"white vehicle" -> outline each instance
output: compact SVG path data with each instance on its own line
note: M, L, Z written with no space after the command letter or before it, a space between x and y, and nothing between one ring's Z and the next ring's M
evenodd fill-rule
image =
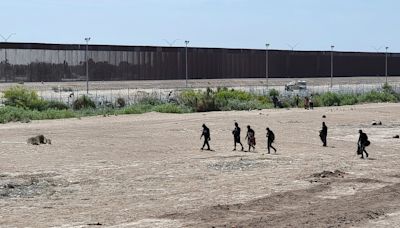
M289 82L289 83L285 85L285 89L286 91L303 90L307 90L307 82L302 80L297 80L299 81L295 81Z

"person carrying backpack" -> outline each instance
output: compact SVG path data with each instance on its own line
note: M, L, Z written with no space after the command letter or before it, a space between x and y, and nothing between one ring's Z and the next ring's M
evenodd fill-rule
M274 149L274 150L276 154L276 150L277 151L275 147L272 146L273 141L274 143L275 137L275 136L273 132L268 127L266 128L267 132L266 136L267 138L267 142L268 154L270 154L270 148Z
M368 158L368 154L365 148L370 145L370 140L369 142L368 137L366 133L362 132L362 130L359 130L359 135L360 133L359 139L357 144L358 146L357 154L360 155L362 160L364 158L363 154L365 151L366 157L367 158Z
M322 129L320 131L320 135L319 133L320 138L323 143L323 146L326 147L327 145L327 137L328 129L325 123L326 122L322 122Z
M240 137L241 130L237 122L235 122L235 127L233 131L232 132L232 133L234 137L234 147L233 151L236 151L236 144L240 144L241 148L241 152L242 150L243 152L244 148L241 142Z
M211 140L210 135L210 129L204 124L201 126L203 127L202 134L200 138L200 140L203 136L204 138L204 142L202 147L201 150L203 150L205 146L207 146L207 150L211 150L210 149L209 141Z

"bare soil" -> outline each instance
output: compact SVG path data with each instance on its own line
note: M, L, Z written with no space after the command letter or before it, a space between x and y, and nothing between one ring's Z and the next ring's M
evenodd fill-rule
M314 110L291 109L175 114L150 113L146 114L59 120L33 121L29 123L12 123L0 125L0 227L245 227L400 227L400 140L391 137L400 133L400 104L369 104L353 106L318 108ZM255 130L257 139L256 152L233 151L233 137L231 133L235 119L242 127L242 141L248 124ZM358 129L362 129L368 134L371 144L367 149L370 155L368 159L361 159L356 154L356 142L358 138ZM211 146L214 151L201 151L200 133L203 122L211 128ZM265 136L267 126L275 132L277 153L267 154ZM30 145L26 143L27 138L40 134L52 139L52 145ZM328 147L322 147L318 134L323 120L328 125ZM372 125L372 121L381 121L383 125Z

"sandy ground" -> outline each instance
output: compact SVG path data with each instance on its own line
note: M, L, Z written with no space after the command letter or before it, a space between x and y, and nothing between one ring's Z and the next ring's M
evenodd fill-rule
M0 125L0 227L136 227L400 227L400 140L391 137L400 133L400 104L370 104L332 108L320 108L310 111L301 109L198 113L190 114L170 114L150 113L146 114L61 120L35 121L28 123L13 123ZM256 133L257 143L256 153L233 151L232 132L234 120L238 121L244 131L247 124L252 125ZM370 159L362 160L355 153L359 128L368 134L372 143L368 148ZM268 126L275 131L278 153L266 155L265 130ZM213 151L201 151L200 131L202 122L211 128L211 144ZM52 139L52 145L33 146L25 143L26 139L40 133ZM317 134L323 119L327 124L329 131L327 148L322 147ZM372 120L381 120L382 126L371 126ZM334 174L318 175L324 171L341 171Z

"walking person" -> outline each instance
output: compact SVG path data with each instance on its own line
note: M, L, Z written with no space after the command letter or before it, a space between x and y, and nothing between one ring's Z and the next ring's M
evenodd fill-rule
M211 140L210 135L210 131L208 127L204 124L201 126L203 127L202 134L200 138L200 140L203 136L204 138L204 142L202 147L201 149L202 151L207 144L207 150L211 150L210 149L209 141Z
M309 102L309 106L311 110L312 109L314 108L313 96L311 95L308 102Z
M267 138L267 144L268 154L270 154L270 148L274 149L274 150L276 154L276 150L277 151L275 147L272 146L273 141L274 143L275 137L275 136L273 132L268 127L266 128L267 132L266 136Z
M273 105L274 103L274 108L277 108L278 106L279 100L278 99L275 95L272 97Z
M256 143L255 138L255 133L253 129L252 130L249 124L247 127L248 130L247 131L246 138L244 139L247 139L249 147L249 151L248 149L249 153L252 147L254 152Z
M233 131L232 132L232 133L234 137L234 147L233 151L236 151L236 144L240 144L241 148L241 152L242 150L243 152L244 148L241 142L240 137L241 130L240 127L239 127L237 122L234 123L235 127Z
M305 109L309 109L309 98L306 96L304 99L304 107Z
M299 103L300 99L298 94L296 94L295 99L295 103L297 109L299 107Z
M359 130L359 134L358 147L357 154L361 155L361 159L365 158L363 153L367 154L366 155L366 158L368 158L368 154L365 148L370 145L370 140L369 142L368 137L366 133L362 132L362 130Z
M328 129L325 123L326 122L322 122L322 129L320 131L320 135L319 133L320 138L323 143L323 146L326 147L327 145L327 133Z

